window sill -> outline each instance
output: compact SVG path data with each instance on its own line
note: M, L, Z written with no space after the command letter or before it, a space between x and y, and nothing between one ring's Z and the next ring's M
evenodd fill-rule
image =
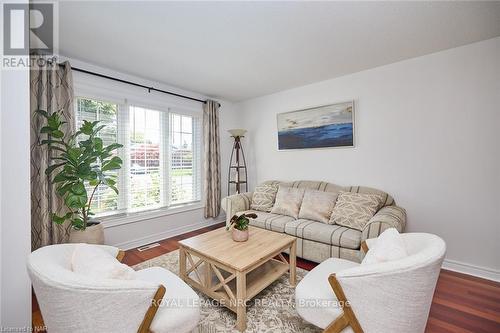
M127 224L134 223L142 221L186 212L201 209L204 207L200 202L195 202L197 203L192 203L181 205L174 207L168 207L151 210L141 211L138 212L120 213L106 216L96 217L95 220L101 222L104 228L109 228Z

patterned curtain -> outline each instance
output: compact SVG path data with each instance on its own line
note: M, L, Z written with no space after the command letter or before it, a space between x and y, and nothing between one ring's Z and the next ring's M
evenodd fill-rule
M219 122L218 115L219 103L211 100L209 100L204 104L203 111L204 141L204 191L205 203L204 214L205 218L216 217L220 214L221 189L220 156Z
M45 170L49 165L49 153L47 147L38 145L45 138L40 135L40 130L45 124L44 120L35 111L39 109L46 111L50 114L61 110L63 117L66 122L64 130L67 135L74 133L75 129L73 103L73 84L70 63L66 62L60 65L54 62L31 70L30 79L31 140L31 221L32 225L31 234L32 250L47 245L65 242L69 236L69 224L59 225L52 222L51 217L52 213L65 213L65 208L62 201L55 192L53 186L45 174Z

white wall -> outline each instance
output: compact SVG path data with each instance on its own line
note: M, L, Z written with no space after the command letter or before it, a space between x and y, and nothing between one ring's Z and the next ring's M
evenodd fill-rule
M223 211L217 219L204 219L202 204L197 207L193 207L186 211L176 211L156 214L139 214L141 218L133 217L127 217L120 219L104 220L105 235L106 243L125 249L136 247L216 223L224 221ZM102 95L126 94L153 104L172 104L187 108L199 109L201 115L202 110L201 103L154 92L150 93L145 89L124 84L78 72L73 70L75 94L78 94L79 90L86 89L92 86L94 90L102 90ZM233 104L219 99L221 104L220 115L222 176L222 194L225 195L227 175L228 156L232 147L229 135L225 135L227 129L234 127L235 117ZM72 66L119 78L201 99L207 99L208 97L197 93L176 88L160 83L99 67L74 59L68 59Z
M2 162L2 144L3 142L1 134L0 136L0 241L2 241L1 237L2 233L2 190L1 192L2 184L2 166L1 168ZM4 326L3 325L2 316L2 302L1 302L3 291L2 283L3 279L2 277L3 263L3 259L2 252L3 254L1 243L0 245L0 327ZM0 70L0 111L4 108L1 106L2 80L2 70ZM0 130L2 127L2 118L0 113ZM0 13L3 15L2 9L1 8ZM2 33L3 35L3 30Z
M14 70L2 70L0 77L0 98L1 102L0 113L0 199L0 317L0 328L19 328L26 329L31 327L31 287L26 268L26 259L31 250L30 201L30 158L29 153L30 131L29 102L29 70L16 69ZM0 8L0 17L4 16Z
M2 72L1 82L1 113L0 131L1 171L1 194L0 213L1 233L0 237L1 269L1 322L0 327L30 327L31 315L31 285L26 269L26 259L31 251L30 188L29 184L30 172L29 141L30 143L29 90L28 70L11 70Z
M260 182L267 179L296 180L324 180L344 185L363 185L382 189L393 195L399 205L408 210L408 231L423 231L437 234L445 239L448 247L447 267L493 278L499 279L500 189L500 38L489 40L289 90L243 102L237 106L243 114L242 122L249 130L247 138L250 151L251 178ZM356 148L291 151L277 151L276 113L288 111L355 99L356 125Z

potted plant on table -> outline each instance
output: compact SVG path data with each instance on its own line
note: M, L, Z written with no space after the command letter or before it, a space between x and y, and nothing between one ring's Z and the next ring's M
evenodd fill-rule
M107 186L118 194L115 171L121 168L122 161L119 157L114 155L115 150L123 146L116 143L106 146L98 135L105 126L99 125L99 121L90 122L85 120L76 133L66 136L62 129L65 122L61 120L61 115L57 112L49 115L46 111L38 110L39 115L46 119L46 126L42 127L40 133L47 135L47 139L41 141L41 145L47 145L51 164L44 172L55 186L56 192L63 200L68 212L62 216L52 213L52 221L60 225L69 220L71 225L69 241L73 243L86 242L84 243L104 244L104 234L102 226L98 221L92 221L91 205L96 191L99 186Z
M247 241L249 236L248 225L249 227L249 217L254 219L258 216L254 213L249 213L247 214L235 215L231 218L229 226L226 227L226 230L232 230L232 238L234 241L241 242Z

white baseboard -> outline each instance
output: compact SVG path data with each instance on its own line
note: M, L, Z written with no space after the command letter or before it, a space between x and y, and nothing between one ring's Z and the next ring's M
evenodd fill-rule
M453 260L445 259L441 268L445 269L474 276L486 279L495 281L500 282L500 271L494 269L477 266Z
M127 250L142 246L159 241L164 239L169 238L185 233L220 223L225 222L225 218L224 220L217 220L204 222L200 223L200 222L182 226L171 229L163 232L150 235L145 237L139 238L124 242L116 244L109 244L123 250Z

